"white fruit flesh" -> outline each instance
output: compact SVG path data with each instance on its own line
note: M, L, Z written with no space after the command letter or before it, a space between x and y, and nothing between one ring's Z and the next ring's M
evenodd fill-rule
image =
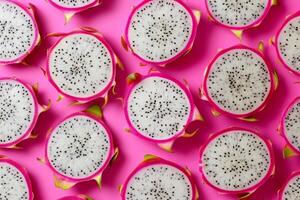
M1 0L0 3L0 61L6 62L13 61L28 53L28 52L34 44L36 36L36 28L34 23L30 15L19 6L11 2Z
M142 6L133 14L128 31L128 40L133 51L143 59L150 62L162 62L174 57L184 50L191 38L193 30L193 23L191 14L180 4L173 0L154 0L146 3Z
M149 77L143 80L136 85L131 92L128 98L127 110L129 117L129 119L136 130L145 137L155 139L167 139L172 137L180 131L182 131L190 116L191 109L191 105L188 97L184 90L181 88L174 82L165 78L153 76L155 77Z
M157 164L155 165L151 165L143 168L131 177L126 188L125 197L126 200L156 200L160 199L169 200L192 200L192 196L193 192L192 190L192 186L187 176L177 168L168 165L162 164Z
M17 81L4 79L5 80L0 80L0 140L0 144L4 144L11 143L16 141L26 134L31 127L32 123L33 123L36 112L35 102L34 98L29 90L24 85Z
M294 177L290 180L289 180L288 184L285 186L281 200L296 200L300 199L300 177L299 175Z
M53 2L62 7L67 8L79 8L89 5L94 2L96 1L94 0L50 0Z
M235 130L231 131L228 131L214 138L204 149L201 160L202 162L202 171L207 180L213 185L221 190L232 191L238 191L248 189L263 180L269 171L271 164L271 156L266 144L263 140L256 135L248 131L240 130Z
M60 123L53 131L50 136L47 146L47 156L52 167L58 172L64 176L71 178L79 179L86 178L93 175L99 171L102 166L106 163L109 158L111 149L111 142L106 129L97 121L89 117L82 115L76 115Z

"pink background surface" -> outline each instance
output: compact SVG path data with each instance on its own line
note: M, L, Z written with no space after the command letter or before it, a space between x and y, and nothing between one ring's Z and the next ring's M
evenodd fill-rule
M51 110L40 117L37 127L38 137L37 139L24 142L22 150L0 150L0 154L6 155L18 162L28 169L34 187L35 199L42 200L52 200L67 195L84 193L91 196L96 200L115 200L120 199L117 186L125 181L127 176L140 162L145 154L152 153L185 166L189 167L194 175L200 190L200 199L235 199L237 198L219 194L203 183L198 171L199 149L210 134L229 126L241 126L259 131L273 142L276 159L276 171L275 176L253 194L250 198L260 200L264 199L269 200L276 199L276 193L286 178L292 172L300 169L300 157L294 157L287 160L282 159L282 150L285 143L276 131L284 109L295 97L300 95L300 85L295 83L300 78L288 72L278 60L274 47L268 44L269 38L273 36L283 22L286 16L295 12L300 9L300 0L281 0L281 5L272 8L269 14L259 28L247 31L244 36L242 43L255 48L262 39L266 44L266 54L279 75L280 85L278 90L264 111L258 115L260 122L250 123L244 122L224 116L212 117L209 104L199 99L198 90L202 82L204 69L220 48L227 48L240 42L230 31L208 20L207 14L203 0L184 0L190 7L201 10L202 16L193 50L188 55L166 68L158 70L169 74L180 80L188 79L197 107L205 118L205 122L201 124L201 130L196 137L189 139L179 139L175 144L173 153L168 153L160 149L156 145L141 139L124 131L127 126L120 101L114 98L110 100L104 110L105 120L111 128L116 145L119 146L121 152L119 157L112 167L106 170L103 177L103 186L100 192L93 181L77 185L71 190L63 191L54 187L52 173L49 168L39 163L35 158L43 156L46 132L55 122L76 111L82 111L84 107L73 107L67 106L70 102L66 99L56 102L58 94L43 75L40 67L45 65L46 49L52 45L55 39L47 39L36 50L29 60L30 66L17 65L1 67L0 72L1 76L15 76L30 83L39 82L41 97L44 102L51 98L53 104ZM133 6L137 4L140 0L104 0L103 5L78 15L68 24L64 25L63 16L61 12L42 0L17 0L23 3L34 3L38 9L38 21L43 38L47 34L53 32L66 32L71 31L81 26L91 26L98 29L105 37L125 65L125 71L117 73L118 95L123 97L126 86L124 79L127 74L133 72L146 73L150 66L140 67L137 59L121 47L120 38L124 30L127 19Z

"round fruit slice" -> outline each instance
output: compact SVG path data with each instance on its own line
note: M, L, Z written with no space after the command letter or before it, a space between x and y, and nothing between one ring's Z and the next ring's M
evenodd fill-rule
M282 200L298 200L300 197L300 172L295 172L297 173L293 173L288 179L284 185L283 189L279 191L279 199Z

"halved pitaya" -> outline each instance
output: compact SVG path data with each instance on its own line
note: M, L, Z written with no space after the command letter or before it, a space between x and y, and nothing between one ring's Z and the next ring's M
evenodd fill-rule
M40 37L37 24L35 20L33 4L26 8L26 6L11 0L0 0L0 64L9 64L22 63L24 60L33 50L40 42Z
M48 0L53 6L63 11L64 13L65 18L65 22L69 22L74 15L78 13L94 7L99 6L102 2L102 0Z
M219 24L228 28L232 29L237 36L241 37L242 31L259 25L267 15L272 5L276 4L276 0L205 0L208 13L213 20Z
M117 152L114 147L110 131L104 123L94 116L87 113L75 113L61 121L60 123L50 130L50 134L48 135L45 154L45 163L51 168L54 173L55 184L57 188L68 189L80 182L92 180L96 181L99 187L101 187L101 177L103 172L113 158L114 159Z
M58 199L59 200L93 200L93 199L85 195L79 195L77 196L69 196Z
M256 190L260 186L271 176L274 171L274 159L271 144L256 133L252 131L242 128L229 128L211 136L201 150L200 155L200 168L204 181L213 188L223 193L229 193L243 195L250 194Z
M167 200L197 200L199 196L198 193L197 187L192 178L191 172L186 168L184 168L174 163L160 158L152 155L146 155L144 161L130 174L125 183L120 189L122 200L156 200L160 199Z
M198 23L200 19L200 11L193 11L189 8L180 0L144 0L142 3L135 7L130 16L127 23L125 33L125 38L122 38L123 46L128 45L129 49L139 58L144 62L163 66L170 62L171 62L184 55L191 49L196 35Z
M11 160L3 157L1 157L0 160L0 198L2 200L33 200L34 196L31 184L31 182L27 173L23 168L22 166Z
M84 28L84 30L76 31L65 34L59 34L54 36L60 36L60 39L49 49L47 59L47 76L49 80L61 94L79 102L86 102L102 97L106 97L108 92L113 86L115 83L116 65L118 60L112 49L104 39L101 34L90 28Z
M291 71L297 74L298 75L300 75L300 21L300 11L288 17L282 26L277 34L276 39L276 49L279 57L283 64Z
M187 131L187 127L195 120L201 120L201 116L193 102L192 96L187 86L168 76L160 73L155 72L142 77L141 75L136 74L132 74L127 78L131 79L135 78L134 84L131 88L125 100L125 115L131 130L139 136L156 143L161 147L168 151L170 151L175 140L180 137L187 137L192 136L197 131Z
M220 51L210 64L206 70L204 80L202 92L203 98L209 101L213 106L213 110L243 119L253 115L262 110L265 106L271 95L276 88L277 83L275 77L276 73L272 71L263 56L263 54L256 50L242 45L239 45Z
M295 155L300 155L300 103L300 97L297 97L288 107L285 111L283 115L279 129L280 132L286 141L286 145L284 149L284 155L286 158Z
M14 148L17 144L26 139L30 138L34 136L33 131L39 115L42 112L46 109L39 105L36 96L32 87L28 84L18 79L14 78L0 78L0 148Z
M280 190L279 191L279 200L296 200L300 199L300 172L296 172L292 174L285 183L282 189Z

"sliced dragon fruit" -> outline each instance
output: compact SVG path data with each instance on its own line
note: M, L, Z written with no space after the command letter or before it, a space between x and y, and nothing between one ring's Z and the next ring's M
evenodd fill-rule
M200 19L200 11L193 11L189 8L180 0L144 0L142 3L135 7L130 16L127 23L125 33L125 38L122 38L123 46L129 47L133 54L146 63L153 63L157 65L163 66L186 54L192 47L196 35L198 23Z
M241 128L229 128L211 136L204 146L202 148L200 154L200 168L204 181L213 188L223 193L228 193L242 195L250 194L256 190L260 186L271 176L274 171L274 159L271 144L256 133L252 131Z
M291 71L298 75L300 75L300 43L299 45L300 37L300 32L299 34L300 26L300 11L288 17L281 28L277 34L276 39L276 49L279 57L283 64Z
M85 195L79 195L77 196L69 196L58 199L59 200L93 200L93 199Z
M210 64L206 70L204 80L202 92L203 98L209 101L213 106L213 111L224 113L241 119L245 119L250 116L254 115L265 107L267 102L277 87L277 78L275 71L273 72L267 63L262 53L254 49L242 45L238 45L227 49L220 51Z
M65 34L55 34L61 38L49 49L47 59L47 65L46 74L49 80L61 94L79 102L86 102L102 97L106 97L108 92L113 86L115 83L116 65L118 60L112 49L100 34L91 28L84 28L84 30L76 31Z
M73 16L78 13L94 7L99 6L102 2L102 0L48 0L50 4L64 12L65 20L66 23L70 21Z
M9 0L0 0L0 57L0 65L7 64L11 64L22 63L24 60L33 50L40 42L40 37L37 24L35 18L34 13L34 9L33 5L26 7L25 5Z
M207 9L211 19L217 23L225 27L232 29L235 34L239 37L241 37L244 30L254 27L258 26L263 20L267 15L272 5L276 5L276 0L216 0L205 0Z
M187 127L195 120L201 120L201 116L194 104L191 94L187 86L168 76L160 73L155 72L145 76L132 74L127 78L136 80L130 89L125 101L125 115L131 130L132 131L143 138L156 143L161 147L168 151L170 151L175 140L180 137L186 137L193 136L196 132L195 130L191 131L187 131ZM134 78L131 76L135 75Z
M22 141L26 139L34 137L33 130L37 121L38 117L41 112L45 111L46 108L42 107L38 102L34 91L30 85L18 79L14 78L0 78L0 138L0 148L13 148Z
M191 172L186 168L184 168L174 163L160 158L152 155L146 155L144 160L129 176L125 182L124 186L121 186L120 189L122 200L139 200L143 199L152 200L162 199L175 200L197 200L199 196L198 193L197 187L192 178Z
M45 164L47 164L54 173L55 183L56 187L63 189L68 189L80 182L92 180L96 181L99 187L101 187L101 177L103 172L111 160L115 159L117 153L117 149L114 149L111 133L107 126L95 116L85 112L73 114L63 120L51 130L48 136L47 141L45 155Z
M284 156L287 158L295 155L299 155L300 153L300 135L299 137L300 129L300 97L297 97L288 107L284 112L279 130L282 135L286 141L287 144L284 149Z
M300 199L300 172L296 172L292 174L285 183L282 189L283 190L279 190L279 200L296 200Z
M0 186L1 184L0 191L0 199L7 200L33 200L34 196L31 184L31 182L27 173L20 165L13 161L9 159L2 157L0 159Z

